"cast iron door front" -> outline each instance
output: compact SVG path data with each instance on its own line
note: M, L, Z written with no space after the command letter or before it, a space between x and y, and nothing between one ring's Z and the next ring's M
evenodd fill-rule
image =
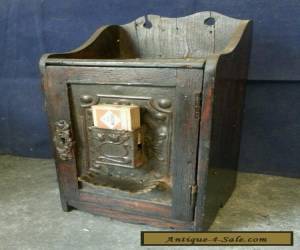
M80 184L78 193L83 191L105 193L112 197L132 198L156 204L162 204L170 206L172 218L183 221L193 221L195 197L193 193L195 183L199 129L200 94L202 86L202 69L164 68L113 68L69 67L68 74L62 74L63 67L48 67L48 73L49 81L64 87L70 111L69 115L75 143L77 178ZM92 106L101 104L136 105L140 107L141 115L141 128L134 132L112 130L102 130L94 126L93 121ZM133 150L135 142L142 158L142 164L137 167L131 167L135 152Z

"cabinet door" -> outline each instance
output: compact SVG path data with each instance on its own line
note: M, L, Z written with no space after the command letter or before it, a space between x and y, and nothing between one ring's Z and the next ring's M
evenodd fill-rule
M68 101L69 113L69 119L73 129L76 157L76 175L80 183L80 189L107 193L111 197L121 197L140 200L170 206L171 218L184 221L193 221L194 208L193 187L195 183L199 129L199 98L202 82L202 71L198 69L184 69L174 68L170 69L140 68L98 68L52 67L48 72L55 78L56 84L65 85L66 89L65 97ZM138 146L138 150L142 151L143 159L141 166L134 167L132 163L137 152L133 152L136 134L126 131L102 130L94 126L91 106L100 104L139 105L141 113L141 128L138 133L143 139ZM61 92L56 95L63 95Z

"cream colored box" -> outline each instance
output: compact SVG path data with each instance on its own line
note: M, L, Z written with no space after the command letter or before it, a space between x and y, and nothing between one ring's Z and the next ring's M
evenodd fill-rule
M92 106L92 110L94 126L101 128L107 129L120 130L132 131L140 127L140 107L136 105L127 105L105 104L101 104Z

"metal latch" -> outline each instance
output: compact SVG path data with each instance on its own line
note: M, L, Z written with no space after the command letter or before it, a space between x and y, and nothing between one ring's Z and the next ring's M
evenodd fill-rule
M191 189L190 192L190 202L192 206L194 206L196 202L197 195L197 191L198 187L197 185L191 185L190 188Z
M202 99L202 92L198 93L195 96L195 102L194 106L195 110L195 119L200 119L201 115Z

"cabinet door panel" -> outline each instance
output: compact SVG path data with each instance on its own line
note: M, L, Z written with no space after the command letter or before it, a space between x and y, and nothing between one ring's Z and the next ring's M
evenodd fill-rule
M191 194L192 187L195 183L195 172L198 138L199 120L197 116L198 98L201 91L202 79L202 71L198 69L129 69L116 70L118 77L112 77L114 70L110 68L72 68L68 70L68 74L58 74L64 70L52 67L56 75L61 77L57 79L56 84L68 86L66 96L69 102L71 126L74 132L77 176L79 180L81 189L87 189L114 197L121 197L168 205L172 208L172 218L188 222L193 220L194 207L193 198ZM104 103L125 105L132 104L139 105L141 112L141 125L142 143L139 147L143 154L143 164L138 167L130 167L134 156L133 151L134 135L125 131L103 131L93 126L91 106ZM147 77L146 81L141 78L144 73ZM128 72L124 78L121 76Z

